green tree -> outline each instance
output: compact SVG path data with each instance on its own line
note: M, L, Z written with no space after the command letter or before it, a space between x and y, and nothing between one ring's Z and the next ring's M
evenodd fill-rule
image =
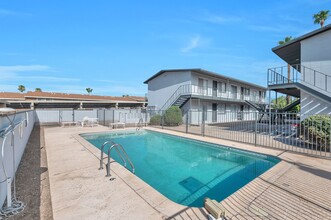
M285 39L278 42L280 46L281 45L282 45L292 40L293 40L292 36L289 36L285 37ZM290 64L287 64L287 74L288 82L290 82L291 76L291 68ZM290 97L288 94L286 97L286 103L289 104L290 104Z
M40 88L35 88L35 92L42 92L42 89Z
M279 110L280 110L287 106L288 104L287 105L287 100L285 96L281 96L276 99L273 99L271 102L273 108ZM298 105L294 107L290 110L293 112L299 112L300 110L300 106Z
M91 94L93 90L94 89L88 88L86 88L87 93L90 95L91 95Z
M18 88L18 89L22 94L26 89L24 85L23 85L19 85Z
M329 14L329 10L323 10L318 13L313 15L314 23L315 24L320 24L321 27L323 27L325 22L330 15Z

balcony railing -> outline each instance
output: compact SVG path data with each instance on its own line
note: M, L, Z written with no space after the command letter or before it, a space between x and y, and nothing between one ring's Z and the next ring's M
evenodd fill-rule
M279 85L295 83L301 83L307 86L311 86L324 91L331 92L331 76L325 74L316 70L297 64L298 65L293 65L288 68L288 66L279 67L273 68L268 69L268 86L273 85ZM290 77L287 76L290 75Z
M160 110L165 110L175 103L178 99L180 96L189 95L202 96L200 97L210 98L217 101L217 100L234 101L239 101L244 102L245 100L253 102L264 103L265 103L265 97L261 96L259 96L259 94L254 95L250 94L250 95L238 93L234 93L231 91L222 91L218 88L208 87L204 87L196 85L188 84L184 84L186 85L181 85L172 95L163 106Z

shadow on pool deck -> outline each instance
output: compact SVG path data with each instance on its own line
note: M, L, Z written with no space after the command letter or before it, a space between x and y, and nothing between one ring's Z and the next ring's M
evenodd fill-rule
M23 202L26 206L24 211L8 219L53 219L51 200L50 193L48 172L44 138L44 131L43 127L35 126L31 134L17 172L16 177L17 199Z

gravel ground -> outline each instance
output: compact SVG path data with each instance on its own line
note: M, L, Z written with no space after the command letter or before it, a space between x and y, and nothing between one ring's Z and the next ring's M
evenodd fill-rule
M50 193L48 170L47 165L47 161L44 137L44 131L43 127L35 126L32 132L19 167L16 176L16 180L17 194L18 200L22 201L26 206L24 211L8 219L48 219L53 219L51 200Z

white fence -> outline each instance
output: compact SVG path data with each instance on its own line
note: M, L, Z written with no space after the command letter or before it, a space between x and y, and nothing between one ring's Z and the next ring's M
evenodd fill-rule
M51 110L47 109L43 110L42 109L38 109L37 111L36 109L36 123L41 124L55 124L57 125L61 123L61 122L72 121L72 122L81 120L85 117L93 118L97 118L97 110L65 110L57 109Z
M98 118L99 123L106 126L109 126L109 123L120 122L126 123L128 125L134 125L142 118L144 122L148 122L150 117L148 113L141 109L100 109L86 110L82 110L50 109L52 110L47 109L43 110L44 109L36 109L36 123L44 125L58 125L62 122L76 122L81 120L85 117L94 118Z
M7 129L10 125L9 120L5 117L0 117L0 136L1 152L0 163L0 207L2 207L7 196L7 176L12 183L14 174L18 167L25 149L26 145L28 141L35 122L35 111L28 111L26 112L17 113L15 117L9 116L10 120L14 120L14 126L15 124L13 143L11 140L11 132ZM15 164L15 166L12 165Z

